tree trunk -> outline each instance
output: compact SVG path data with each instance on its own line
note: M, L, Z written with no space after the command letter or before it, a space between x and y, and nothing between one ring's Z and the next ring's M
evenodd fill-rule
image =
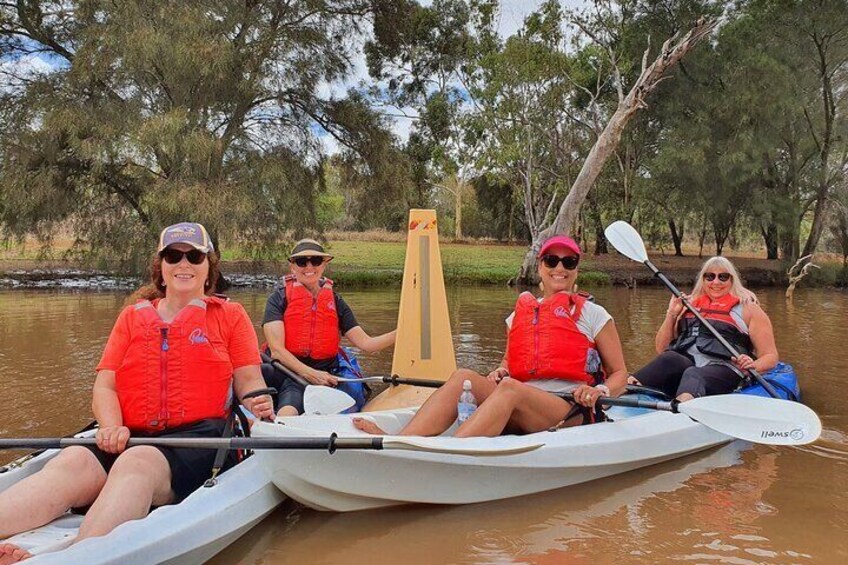
M698 257L701 258L703 257L703 250L707 233L708 226L706 221L704 221L702 227L701 231L699 235L699 250Z
M599 220L597 221L595 230L596 234L596 238L594 254L596 255L607 254L609 253L607 240L605 236L603 226Z
M778 230L777 226L774 222L770 222L765 228L761 228L761 234L763 235L767 254L767 259L772 260L778 259L778 248L779 244L778 235Z
M730 232L730 228L728 227L717 225L714 222L713 226L714 238L716 246L716 256L722 256L723 247L727 239Z
M462 228L462 192L464 183L461 179L457 178L455 197L455 239L460 241L463 237Z
M828 213L829 203L828 188L819 191L819 195L814 210L814 214L810 232L800 256L812 255L815 251L817 247L824 230L825 224L825 219Z
M673 219L669 219L668 222L672 238L675 251L675 256L682 257L684 256L682 252L682 241L684 230L684 223L686 222L681 222L680 229L678 232L677 227Z
M619 145L623 131L636 112L646 107L645 99L665 77L666 72L676 65L682 58L714 29L716 22L702 18L679 42L672 46L673 37L667 40L663 45L658 56L651 65L646 67L647 61L647 50L643 56L642 72L627 95L619 101L619 105L594 144L551 225L535 234L514 283L528 285L537 282L537 274L534 268L537 253L545 239L555 234L572 232L584 200L607 161Z

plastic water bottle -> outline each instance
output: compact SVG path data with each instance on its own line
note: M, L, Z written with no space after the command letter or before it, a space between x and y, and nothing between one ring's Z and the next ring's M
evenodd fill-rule
M459 398L458 405L458 416L457 421L460 425L466 421L473 413L477 407L477 402L471 390L472 384L470 380L465 380L463 383L463 390Z

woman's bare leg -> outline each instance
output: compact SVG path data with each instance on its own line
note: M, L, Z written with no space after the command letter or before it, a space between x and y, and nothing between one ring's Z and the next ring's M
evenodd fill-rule
M82 447L76 446L67 448L46 464L42 470L12 486L0 493L0 539L41 526L59 517L71 507L85 506L92 503L96 498L106 481L106 472L92 452Z
M500 435L509 423L528 433L545 430L559 423L567 414L571 406L567 401L550 393L512 379L506 379L501 382L490 396L456 432L455 437L474 437L478 436L491 437Z
M74 446L65 449L45 465L43 469L0 493L0 538L5 538L46 524L59 517L72 507L86 506L94 501L106 482L106 472L92 452L82 447ZM31 556L28 552L12 544L0 544L0 565L18 562Z
M126 521L142 518L148 514L151 505L164 505L173 501L173 493L170 486L171 474L167 460L160 450L150 446L137 446L129 449L120 455L113 466L99 495L83 520L76 541L105 534Z
M430 436L441 434L451 426L457 417L457 404L465 380L470 380L472 384L472 392L480 406L498 386L481 375L469 369L459 369L452 374L445 384L435 391L421 407L413 418L398 434L403 435ZM353 418L354 426L363 431L374 434L384 434L382 430L372 422L363 418Z

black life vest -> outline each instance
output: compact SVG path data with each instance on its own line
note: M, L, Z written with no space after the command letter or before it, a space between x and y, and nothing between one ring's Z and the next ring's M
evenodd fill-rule
M752 355L753 345L748 333L741 328L731 314L734 307L740 303L740 299L732 294L727 294L717 300L712 300L704 294L691 303L700 313L717 331L724 338L741 354ZM701 328L701 322L689 311L677 322L678 338L669 345L668 349L685 355L693 344L701 354L728 360L733 356L710 331Z

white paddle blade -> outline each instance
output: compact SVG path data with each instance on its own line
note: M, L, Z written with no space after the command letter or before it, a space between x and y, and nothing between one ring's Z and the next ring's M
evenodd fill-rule
M643 241L640 235L629 223L620 220L614 222L607 227L604 232L606 238L612 245L615 249L632 260L642 263L648 260L647 252Z
M312 415L323 415L338 414L355 405L355 400L348 394L340 390L326 386L321 386L311 385L306 387L304 395L304 413Z
M820 436L822 429L821 421L814 411L799 402L740 394L732 394L703 397L680 403L678 411L711 428L724 434L756 443L776 445L801 445L813 442Z

